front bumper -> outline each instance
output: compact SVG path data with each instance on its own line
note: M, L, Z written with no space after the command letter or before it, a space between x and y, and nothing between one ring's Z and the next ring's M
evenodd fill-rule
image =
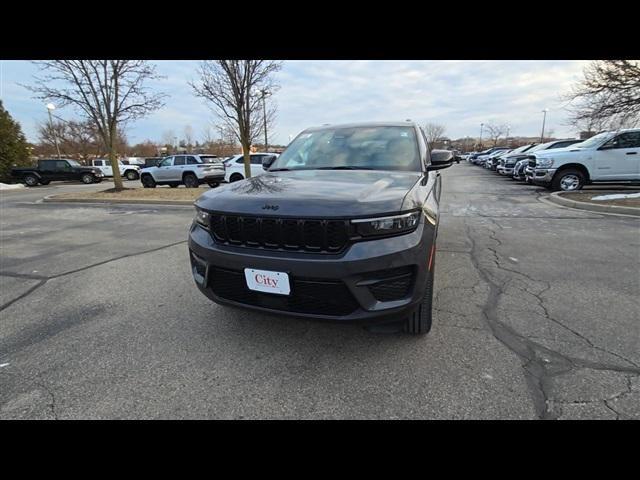
M409 314L422 300L425 294L431 249L435 239L435 228L423 218L417 229L413 233L382 239L357 242L351 244L342 254L324 254L242 247L217 244L208 231L194 222L191 228L188 241L193 276L198 289L216 303L272 313L342 322L383 322ZM278 295L248 291L243 273L245 268L284 272L290 276L292 303ZM411 272L411 279L402 295L398 298L379 300L379 294L371 287L396 271ZM319 285L318 292L326 285L342 289L338 298L352 298L353 310L340 312L342 305L335 305L336 298L314 298L315 290L309 288L313 284ZM238 301L238 295L229 295L219 288L214 275L228 275L243 292L250 301ZM312 311L308 308L296 308L301 302L293 296L300 295L301 288L296 291L296 285L304 286L306 306L325 303L333 304L340 313L326 314L326 311Z
M537 185L541 185L545 186L550 184L557 169L543 169L537 168L532 171L531 179L533 183Z

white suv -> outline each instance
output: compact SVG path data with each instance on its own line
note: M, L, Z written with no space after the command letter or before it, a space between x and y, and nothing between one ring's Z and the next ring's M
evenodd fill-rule
M188 155L175 155L164 158L158 165L142 169L140 178L142 183L145 188L154 188L158 185L168 185L173 188L183 183L187 188L198 188L200 184L206 183L212 188L218 186L220 182L224 180L224 166L221 161L207 162L200 155L190 154Z
M229 182L233 182L245 179L244 158L242 154L238 154L224 161L225 169L225 181ZM278 154L272 153L250 153L251 171L251 177L262 175L265 171L262 166L263 159L270 156L278 156Z
M140 176L140 167L136 165L125 164L122 160L118 160L119 168L120 175L130 180L137 180ZM95 159L91 161L91 166L98 168L102 172L105 177L113 177L113 171L110 160L106 159Z
M571 191L581 189L585 184L594 183L615 183L640 182L640 129L625 129L598 134L583 142L575 144L569 147L538 152L529 157L533 175L532 180L534 184L546 186L554 190Z

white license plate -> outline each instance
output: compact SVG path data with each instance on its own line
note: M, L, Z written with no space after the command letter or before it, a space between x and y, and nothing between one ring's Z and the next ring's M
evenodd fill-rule
M290 295L290 285L288 275L287 273L281 272L268 271L245 268L244 270L246 282L249 289L262 292L284 295Z

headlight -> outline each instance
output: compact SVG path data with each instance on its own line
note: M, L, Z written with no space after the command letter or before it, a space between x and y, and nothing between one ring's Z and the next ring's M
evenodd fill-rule
M537 158L536 161L536 167L540 167L545 168L551 167L555 161L551 158Z
M416 211L394 216L352 220L351 222L355 225L359 234L365 236L385 235L410 232L416 228L419 222L420 215L420 211Z
M207 229L209 228L210 222L210 215L208 212L198 209L196 209L196 214L195 221L202 226Z

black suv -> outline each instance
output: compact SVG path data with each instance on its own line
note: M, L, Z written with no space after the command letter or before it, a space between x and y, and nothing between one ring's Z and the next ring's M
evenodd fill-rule
M311 318L342 321L382 322L403 320L406 331L415 334L427 333L431 329L435 247L438 228L441 181L439 169L451 166L454 157L450 151L429 151L425 134L419 126L410 122L354 124L311 128L300 133L280 156L265 158L266 173L204 193L195 203L197 213L190 230L189 245L192 273L199 289L216 303Z

